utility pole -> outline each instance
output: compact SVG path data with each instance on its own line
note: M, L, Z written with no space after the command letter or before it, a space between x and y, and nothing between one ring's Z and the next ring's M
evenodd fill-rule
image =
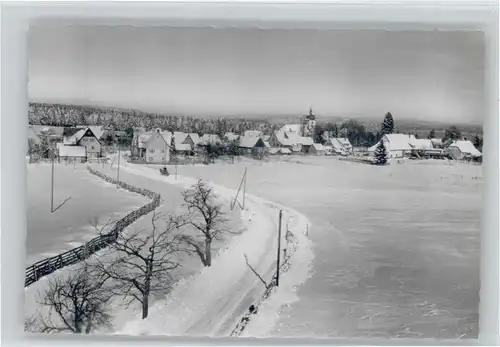
M243 210L245 206L246 185L247 179L247 168L245 168L244 180L243 193Z
M276 285L278 288L279 284L279 277L280 265L281 245L281 234L282 214L282 210L280 210L279 213L279 219L278 234L278 238L277 257L277 262L276 281Z
M54 212L54 157L52 156L51 174L51 213Z
M117 181L119 182L120 165L121 150L119 145L118 147L118 161L117 176Z

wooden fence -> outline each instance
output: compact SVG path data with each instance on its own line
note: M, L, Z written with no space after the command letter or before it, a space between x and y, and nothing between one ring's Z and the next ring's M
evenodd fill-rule
M141 189L130 185L107 176L87 166L89 172L110 183L115 184L126 190L143 195L152 199L151 202L133 211L118 221L108 233L103 235L98 236L85 244L55 256L37 262L26 269L25 282L26 287L37 281L42 277L50 274L57 270L67 266L75 264L90 257L94 253L106 247L111 243L115 242L120 232L121 232L139 218L149 213L155 209L160 205L160 195L145 189Z

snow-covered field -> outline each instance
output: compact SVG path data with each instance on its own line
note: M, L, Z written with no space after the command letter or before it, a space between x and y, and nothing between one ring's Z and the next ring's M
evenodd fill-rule
M288 227L298 239L298 246L291 263L291 269L282 276L280 286L252 318L242 336L370 337L415 337L440 338L477 337L479 274L479 219L481 206L482 166L435 161L395 163L386 167L376 167L329 158L294 157L268 163L243 160L234 164L218 164L206 166L178 166L179 178L159 176L158 166L124 164L120 173L121 179L128 183L159 192L163 197L162 211L177 210L180 200L180 192L200 178L214 183L216 192L227 205L241 181L244 170L248 167L246 208L241 213L242 226L235 223L233 228L245 231L241 235L229 238L217 246L218 252L210 269L188 264L178 284L167 298L156 298L147 320L139 320L135 311L115 310L115 330L123 334L197 335L228 336L249 305L256 302L265 289L245 265L243 255L247 254L251 263L268 279L272 275L277 240L276 233L278 208L284 208L284 228ZM144 217L132 225L136 229L148 221ZM105 168L104 173L114 176L114 169Z
M56 164L54 172L54 205L57 206L70 196L70 199L54 213L50 212L51 182L51 165L47 163L27 164L27 239L26 243L27 251L27 266L37 261L75 247L93 238L98 234L91 224L92 219L97 218L102 221L119 219L131 211L149 202L148 198L127 191L105 182L88 172L85 164L70 165Z
M308 217L311 222L309 236L315 246L314 276L298 289L298 300L289 307L281 307L279 321L270 332L253 331L254 336L379 337L476 338L478 333L479 247L480 214L482 191L482 166L436 161L393 163L385 168L340 161L334 158L314 158L300 157L292 161L267 163L248 161L235 164L219 164L202 167L178 166L179 174L209 180L227 187L237 188L245 167L248 167L247 192L294 208Z

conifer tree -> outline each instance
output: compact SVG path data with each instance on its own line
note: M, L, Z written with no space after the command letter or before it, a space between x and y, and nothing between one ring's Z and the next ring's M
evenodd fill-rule
M391 134L394 132L394 120L392 114L389 112L387 112L381 125L381 131L382 135Z
M388 153L383 141L381 140L375 150L374 157L374 164L377 165L383 165L387 163L388 159Z

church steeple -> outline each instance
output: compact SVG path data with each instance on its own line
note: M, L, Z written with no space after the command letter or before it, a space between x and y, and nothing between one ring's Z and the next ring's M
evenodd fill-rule
M315 115L313 114L312 107L310 107L309 112L309 113L306 118L306 119L311 120L315 120Z

